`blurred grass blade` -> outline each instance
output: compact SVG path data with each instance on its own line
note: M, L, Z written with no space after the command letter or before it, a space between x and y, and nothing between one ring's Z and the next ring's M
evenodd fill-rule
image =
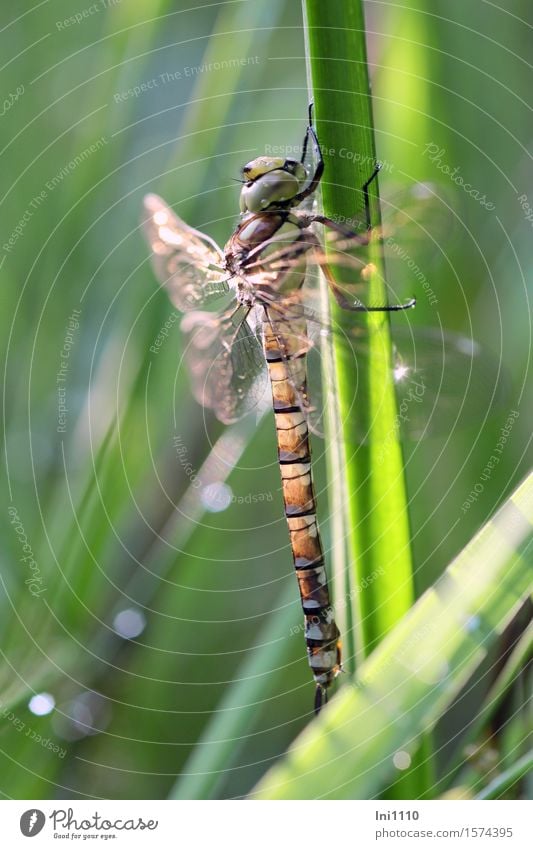
M80 661L75 646L67 639L55 641L47 650L46 658L38 657L30 658L25 667L15 666L4 652L0 651L3 669L0 678L0 704L3 711L12 710L30 699L33 694L54 686L61 680L64 669L68 668L72 669L80 667Z
M487 785L475 798L479 800L485 800L496 799L502 796L505 792L513 787L516 782L533 770L533 751L531 751L519 759L508 769Z
M466 776L463 769L465 747L470 743L474 744L480 737L484 728L497 711L506 696L531 656L533 647L533 625L530 625L515 646L503 668L488 692L479 711L469 721L462 730L460 742L442 780L442 787L449 787L453 783L457 783L462 786L476 780L477 774L473 767L467 767ZM460 777L454 782L455 777L461 769ZM433 795L439 795L438 789ZM514 720L521 719L515 715Z
M273 692L273 678L280 669L282 659L286 652L286 642L282 635L288 632L294 620L294 589L291 582L283 592L274 615L270 617L260 635L257 646L253 648L239 670L238 678L227 691L196 747L183 772L172 789L169 798L180 799L204 799L215 798L216 789L225 771L231 768L232 759L239 747L245 740L260 707L269 693Z
M394 756L405 764L416 750L420 735L431 729L516 612L531 585L531 547L533 511L533 478L532 474L452 563L434 587L425 593L361 668L357 687L346 687L323 714L297 739L284 760L267 774L257 787L254 795L261 798L372 798L383 791L395 777Z
M186 108L180 128L178 142L165 169L165 179L169 173L177 172L180 203L180 214L188 220L191 213L195 212L198 185L205 185L212 158L220 156L222 136L237 95L245 90L246 77L250 72L248 64L241 64L229 76L222 73L199 75L186 104ZM233 42L233 36L238 32L240 57L249 57L271 38L283 8L282 0L270 0L267 7L261 3L247 4L222 4L215 24L212 37L207 40L201 66L208 68L222 65L227 60L228 48ZM196 163L194 170L184 165L192 162ZM202 152L202 160L197 162L199 148Z

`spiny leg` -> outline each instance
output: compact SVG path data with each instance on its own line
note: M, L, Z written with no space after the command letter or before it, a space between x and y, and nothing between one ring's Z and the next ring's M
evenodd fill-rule
M396 312L414 308L416 305L416 298L412 297L402 304L389 304L378 306L367 306L361 303L350 303L339 288L331 270L326 264L321 264L322 270L327 280L331 290L340 307L348 311L359 312Z
M377 163L371 176L363 185L362 189L364 198L364 202L366 226L367 231L371 230L372 226L371 222L370 203L369 193L368 189L372 182L376 179L378 174L382 167L381 163Z
M346 310L357 312L394 312L414 308L416 304L416 297L409 298L405 303L379 306L366 306L361 303L351 304L339 288L326 257L325 261L319 263L334 296L341 307ZM317 215L312 217L311 221L316 221L335 230L343 235L357 240L359 244L364 244L366 240L364 236L348 230L325 216Z
M322 176L324 168L323 158L320 146L316 132L313 126L313 112L314 104L312 100L308 107L308 125L304 139L300 163L303 164L306 156L309 140L311 137L318 163L313 178L308 188L294 198L294 202L298 203L310 194L315 191ZM372 226L371 219L369 189L370 186L377 176L382 167L381 163L377 162L368 180L363 184L362 188L364 203L366 229L370 230Z
M309 138L309 134L308 130L313 127L312 120L312 113L314 105L313 101L311 101L308 106L308 126L306 129L306 131L303 144L301 160L300 159L301 164L304 164L305 157L307 153L307 150Z
M308 124L305 135L302 150L301 164L304 164L308 146L310 139L313 146L317 162L314 173L308 186L301 192L292 199L292 203L296 205L309 196L314 193L322 177L324 170L324 162L318 138L312 123L312 117L313 103L311 102L308 109Z

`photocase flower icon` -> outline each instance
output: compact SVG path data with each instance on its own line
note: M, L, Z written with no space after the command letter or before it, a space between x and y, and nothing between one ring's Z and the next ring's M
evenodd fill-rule
M20 819L20 828L23 835L29 837L37 836L43 828L46 820L45 814L40 809L29 809L23 813Z

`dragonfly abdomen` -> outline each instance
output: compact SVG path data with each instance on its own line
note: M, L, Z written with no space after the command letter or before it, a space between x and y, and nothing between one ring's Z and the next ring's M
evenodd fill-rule
M313 484L309 433L306 419L302 411L295 385L305 392L305 354L296 349L280 351L273 325L267 317L262 328L265 352L271 384L285 512L304 617L304 632L309 663L319 691L317 705L321 704L323 693L341 669L339 633L332 610L323 553L316 515L316 502ZM285 344L291 345L285 336Z

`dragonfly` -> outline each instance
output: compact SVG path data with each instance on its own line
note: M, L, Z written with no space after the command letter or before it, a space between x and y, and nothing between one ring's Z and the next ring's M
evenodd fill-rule
M144 198L143 228L151 251L154 270L174 306L184 314L180 327L188 337L187 356L194 396L203 406L211 409L222 423L232 424L253 410L270 394L274 415L283 500L295 570L302 605L307 656L315 684L314 713L326 703L331 685L342 670L341 642L329 591L324 552L318 525L311 456L310 432L316 419L316 408L308 385L308 355L317 345L312 329L324 330L306 286L311 269L319 269L339 306L350 313L401 312L414 308L415 298L391 304L386 292L372 296L370 282L374 268L368 260L370 244L383 238L383 232L371 227L369 188L379 172L379 164L362 187L364 218L360 228L351 229L317 212L313 201L324 172L324 162L312 115L311 104L300 159L260 155L241 168L240 218L223 251L210 236L189 226L155 193ZM339 282L338 268L348 272L348 283ZM222 310L212 311L221 299L229 301Z

